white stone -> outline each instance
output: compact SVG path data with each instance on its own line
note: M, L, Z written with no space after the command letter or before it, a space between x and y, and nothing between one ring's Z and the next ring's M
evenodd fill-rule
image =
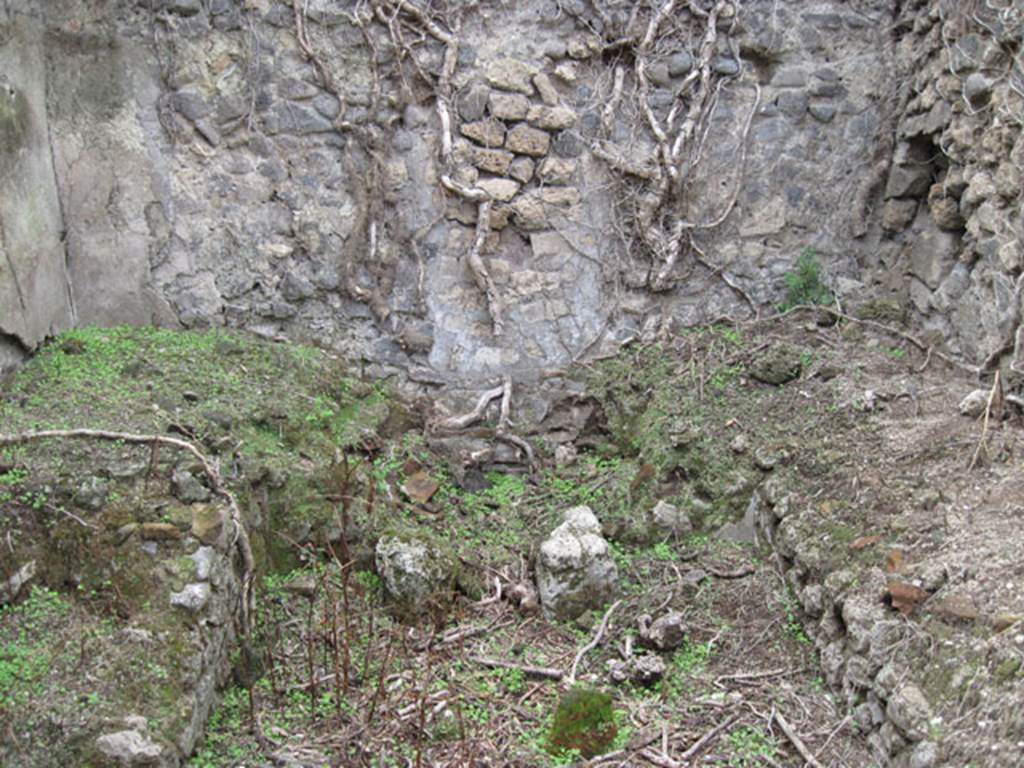
M136 730L126 730L103 735L97 738L96 746L99 751L122 766L139 766L150 765L159 760L162 753L162 748Z
M564 618L572 618L589 609L600 607L613 594L618 575L616 565L610 554L608 544L602 536L599 522L589 507L581 506L567 510L563 521L541 545L537 563L537 585L542 608L546 614Z

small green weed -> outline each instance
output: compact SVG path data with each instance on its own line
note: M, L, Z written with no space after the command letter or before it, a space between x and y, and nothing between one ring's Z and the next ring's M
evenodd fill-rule
M784 276L787 289L786 299L779 307L780 311L784 311L796 306L805 305L828 305L833 303L834 298L830 290L821 283L820 268L816 251L810 247L805 247L798 258L793 269Z
M728 766L739 768L744 768L761 765L765 759L774 759L778 750L778 743L775 738L752 726L742 726L728 733L727 741L731 756Z

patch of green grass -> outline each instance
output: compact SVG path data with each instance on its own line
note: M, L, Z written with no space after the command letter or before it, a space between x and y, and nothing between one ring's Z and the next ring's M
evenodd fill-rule
M9 709L25 705L30 699L38 697L43 691L42 686L50 669L53 653L50 630L53 623L65 616L70 609L69 603L57 593L44 587L34 586L25 600L19 604L0 607L0 621L11 626L0 637L0 709Z
M710 642L697 643L686 637L683 644L673 655L666 675L667 691L669 698L676 698L686 690L690 678L699 673L704 669L712 653L712 646Z

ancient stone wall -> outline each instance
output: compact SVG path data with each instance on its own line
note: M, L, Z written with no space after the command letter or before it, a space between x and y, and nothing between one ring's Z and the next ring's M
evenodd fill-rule
M308 336L422 382L472 381L506 371L526 379L637 334L772 309L784 293L784 276L804 247L813 247L844 308L912 312L964 356L979 362L1012 342L1019 323L1019 63L1012 48L1018 12L977 11L960 3L818 2L771 0L678 6L644 39L658 3L540 1L429 6L430 14L395 13L394 5L266 0L75 1L43 3L33 12L5 5L0 52L9 86L28 106L28 123L4 116L5 191L1 195L7 257L0 259L0 329L5 359L70 323L116 322L243 326L266 335ZM679 138L678 175L660 189L662 150L654 125ZM492 201L488 227L477 227L478 205L443 183L446 177ZM447 80L444 35L457 28L456 59ZM436 106L449 88L447 131ZM705 48L710 10L718 13L716 34ZM645 208L660 193L670 204ZM21 215L28 200L39 215Z
M889 282L907 291L910 306L921 324L945 337L952 349L978 364L1004 353L1004 368L1024 365L1024 338L1021 333L1020 303L1024 220L1021 213L1022 171L1024 167L1024 74L1019 47L1024 25L1024 8L1019 4L941 2L908 4L896 28L897 46L896 66L907 75L902 108L896 128L894 152L885 182L881 226L885 234L881 244L882 272L888 271Z

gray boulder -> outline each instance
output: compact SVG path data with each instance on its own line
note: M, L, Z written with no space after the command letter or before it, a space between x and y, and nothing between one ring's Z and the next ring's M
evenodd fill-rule
M103 735L96 739L96 749L118 766L161 766L167 763L163 758L163 749L137 730L125 730Z
M546 615L564 619L575 618L587 610L600 607L613 595L618 575L616 565L610 554L608 543L602 536L599 522L589 507L580 506L568 510L564 515L564 522L556 528L541 545L536 567L538 592L542 609Z
M429 535L416 532L387 535L378 540L375 550L376 568L383 581L386 592L402 613L415 614L449 597L454 585L456 574L455 560L443 543L436 541Z
M654 533L674 537L685 537L693 533L693 525L687 512L672 504L663 500L659 500L651 512L651 521Z

